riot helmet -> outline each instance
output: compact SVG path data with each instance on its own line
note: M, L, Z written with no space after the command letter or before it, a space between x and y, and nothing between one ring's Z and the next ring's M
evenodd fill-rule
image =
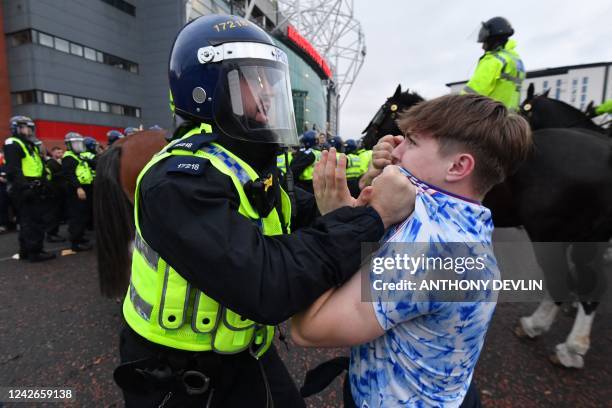
M77 154L85 152L86 150L83 136L76 132L70 132L65 135L64 140L67 148Z
M131 135L139 131L139 129L134 127L126 127L123 132L123 133L126 137Z
M494 17L484 22L482 22L480 30L478 34L478 38L477 42L484 43L494 38L506 40L509 37L514 34L514 30L508 20L502 17Z
M338 136L332 136L328 141L328 142L330 146L335 148L337 152L343 152L344 150L344 145L342 139Z
M344 151L346 154L350 154L355 152L357 149L357 145L356 141L352 139L349 139L345 141L344 146Z
M304 133L300 141L301 145L305 148L308 149L312 148L317 145L317 140L316 138L317 132L313 130L309 130L305 132Z
M124 136L120 131L116 130L112 130L107 132L106 137L107 135L107 142L108 146L112 145L115 142L120 139L124 138Z
M175 114L186 120L209 123L215 130L235 139L260 143L269 143L287 145L297 145L297 138L287 57L284 51L277 47L265 31L246 19L230 15L206 15L192 21L180 30L173 44L169 64L169 84Z
M16 137L20 137L24 139L33 143L37 140L35 133L35 124L32 119L26 116L21 115L17 115L10 118L9 125L11 136ZM23 126L27 127L28 131L26 128L22 128Z
M98 142L92 137L90 136L85 136L83 139L84 144L86 151L93 153L97 153Z

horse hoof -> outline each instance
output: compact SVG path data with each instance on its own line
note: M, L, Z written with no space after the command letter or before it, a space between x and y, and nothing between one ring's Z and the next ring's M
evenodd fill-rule
M528 339L532 340L533 338L528 335L524 330L521 324L520 323L516 325L514 329L514 334L520 339Z
M552 353L554 354L549 355L549 360L553 365L567 369L581 369L584 367L580 366L569 366L565 365L562 363L557 355L557 354Z

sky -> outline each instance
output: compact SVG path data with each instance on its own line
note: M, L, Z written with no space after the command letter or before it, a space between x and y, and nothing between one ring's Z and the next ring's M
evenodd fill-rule
M476 41L481 22L495 16L502 16L508 19L514 28L518 51L528 71L565 65L612 61L612 0L530 0L497 1L493 0L354 0L354 13L364 32L367 52L363 66L340 112L340 135L343 139L358 138L377 110L394 91L398 84L417 92L427 99L446 94L450 91L444 84L468 79L483 51Z

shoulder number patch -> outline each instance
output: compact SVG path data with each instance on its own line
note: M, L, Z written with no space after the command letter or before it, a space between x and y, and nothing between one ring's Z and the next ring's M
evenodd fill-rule
M169 158L166 164L166 171L168 174L173 173L181 173L191 175L199 175L203 174L205 165L207 161L206 159L200 157L188 156L175 156L170 158Z

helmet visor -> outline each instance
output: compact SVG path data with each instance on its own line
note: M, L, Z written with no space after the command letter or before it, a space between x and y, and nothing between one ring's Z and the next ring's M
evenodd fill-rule
M239 139L263 143L273 143L285 145L298 145L298 140L293 107L291 89L287 66L278 62L246 60L242 62L227 62L220 81L222 85L215 98L215 119L221 130L229 136Z
M481 27L478 34L477 42L480 43L484 43L485 41L489 36L490 32L485 23L482 23Z

